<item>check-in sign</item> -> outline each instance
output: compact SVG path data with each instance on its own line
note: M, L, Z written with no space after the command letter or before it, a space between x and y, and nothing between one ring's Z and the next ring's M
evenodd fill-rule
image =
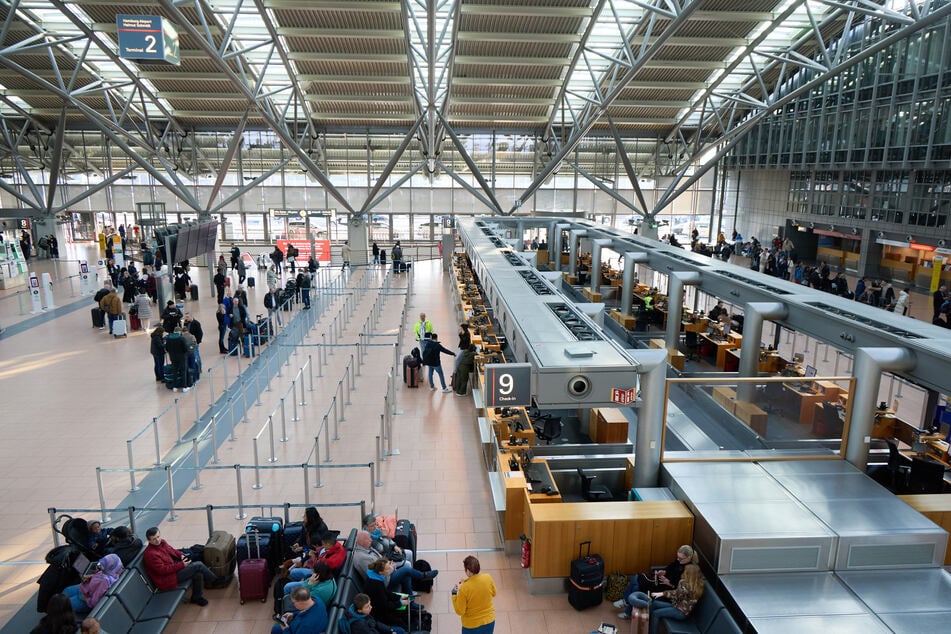
M118 14L116 18L118 44L120 57L127 59L150 60L178 65L180 62L178 32L172 24L160 16Z

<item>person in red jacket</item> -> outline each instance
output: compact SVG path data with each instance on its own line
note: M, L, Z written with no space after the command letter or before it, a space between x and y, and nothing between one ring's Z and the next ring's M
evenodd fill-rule
M150 579L159 591L167 591L175 589L179 583L191 580L191 602L204 607L209 602L203 597L204 584L218 582L218 578L203 562L193 562L181 552L170 546L161 536L157 527L152 527L145 531L148 543L143 555L143 562Z
M342 542L336 541L340 531L328 531L322 538L322 549L317 559L326 563L329 567L335 576L339 573L346 559L346 551Z

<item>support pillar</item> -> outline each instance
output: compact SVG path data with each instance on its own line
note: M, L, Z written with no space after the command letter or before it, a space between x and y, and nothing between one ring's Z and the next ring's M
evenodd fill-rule
M913 352L905 348L894 348L859 348L855 350L853 373L855 380L854 393L850 395L852 410L848 435L846 442L845 459L863 472L867 465L869 447L882 371L910 371L916 366L916 359Z
M571 225L566 223L562 224L556 224L554 233L555 241L553 245L549 246L554 248L554 261L553 270L561 272L562 270L561 257L563 246L563 230L570 230ZM569 257L569 263L571 260Z
M675 352L678 346L683 313L683 305L685 294L684 288L688 285L697 286L700 282L700 272L671 272L669 276L667 316L667 321L665 335L665 346L669 354Z
M638 350L635 357L639 365L636 369L640 377L641 388L640 393L641 402L638 408L635 453L634 487L654 487L658 485L661 458L666 377L667 371L667 353L663 350Z
M614 244L612 239L601 238L592 240L592 253L590 269L590 288L592 293L596 293L600 292L601 271L601 253L603 247L610 247Z
M787 318L788 310L784 304L777 302L756 302L745 304L744 309L743 336L738 369L739 377L754 377L758 375L759 359L763 325L765 319L781 320ZM737 390L737 400L751 402L754 400L756 384L752 383L740 383Z
M517 252L523 252L525 249L525 232L524 221L518 220L516 224L516 234L517 239L516 243L515 248Z
M557 250L559 242L556 238L558 231L558 222L554 220L549 223L547 231L548 261L549 269L553 271L561 270L554 265L556 261L560 262L560 259L555 258L555 254L559 253Z
M624 268L622 282L622 295L620 305L621 313L626 316L630 316L632 313L634 280L634 272L635 264L640 263L647 263L649 259L647 252L626 252L624 255Z
M568 273L572 276L577 276L578 252L580 238L587 235L587 230L583 229L574 229L569 232L569 265Z

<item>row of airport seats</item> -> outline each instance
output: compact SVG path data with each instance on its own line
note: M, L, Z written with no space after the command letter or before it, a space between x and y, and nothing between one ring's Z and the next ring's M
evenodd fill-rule
M143 553L141 551L120 578L107 592L97 605L90 615L98 620L103 631L112 634L149 634L162 632L183 600L190 581L181 584L174 590L162 592L156 590L148 576L143 563Z
M659 626L659 634L741 634L742 630L737 625L713 588L710 583L705 583L704 592L693 611L687 619L680 621L667 618L661 619Z

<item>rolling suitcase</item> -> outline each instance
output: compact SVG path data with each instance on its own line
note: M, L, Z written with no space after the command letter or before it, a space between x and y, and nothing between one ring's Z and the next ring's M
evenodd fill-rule
M246 541L249 554L253 543L255 547L255 557L245 558L238 563L238 572L240 603L244 605L245 601L254 600L266 601L271 580L271 568L261 549L261 545L269 536L253 532L242 536Z
M214 531L205 545L203 562L219 577L227 577L234 573L236 562L236 541L233 535L225 531Z
M255 288L255 278L253 277L248 277L247 279L247 283L249 288Z
M415 558L417 550L417 533L415 524L406 519L401 519L397 521L395 533L393 539L397 546L404 550L408 550L412 552Z
M189 289L190 295L191 300L196 301L199 299L199 295L198 286L194 284L192 284Z
M239 565L241 562L254 557L259 553L261 557L267 560L271 560L271 538L268 533L248 532L238 537L236 544L236 559Z
M101 329L105 327L105 314L103 310L97 307L96 307L91 310L92 322L93 327Z
M175 387L179 377L179 374L176 366L172 364L167 364L163 366L163 377L166 388L171 389Z
M125 318L125 314L120 314L116 320L112 323L112 333L115 338L127 336L128 328L128 323Z
M407 387L412 388L417 388L420 370L419 362L411 355L405 355L403 361L403 365L404 381Z
M129 326L132 331L137 331L142 329L142 324L137 312L132 312L130 309L129 318Z
M256 533L268 536L268 542L269 546L266 553L260 556L267 559L273 568L279 566L283 559L281 559L282 547L283 521L280 517L267 517L257 516L250 519L246 526L246 533Z
M579 557L572 561L570 567L570 576L568 582L568 595L569 603L578 611L601 604L603 597L604 563L600 555L590 555L591 541L583 541L579 546Z

